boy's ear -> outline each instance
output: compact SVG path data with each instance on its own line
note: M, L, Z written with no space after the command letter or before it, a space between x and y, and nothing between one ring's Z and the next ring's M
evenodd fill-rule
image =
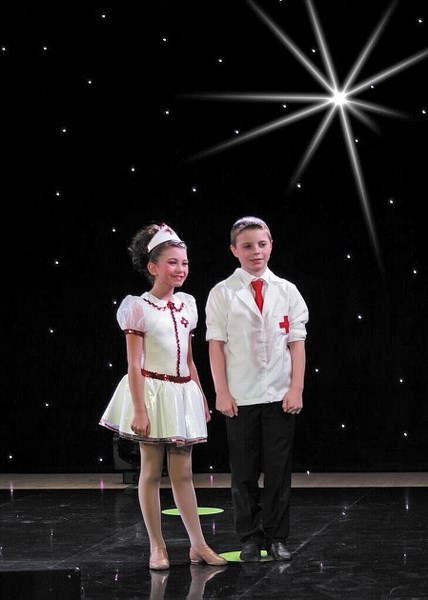
M236 247L231 244L230 247L230 249L232 253L236 258L237 256L237 252Z

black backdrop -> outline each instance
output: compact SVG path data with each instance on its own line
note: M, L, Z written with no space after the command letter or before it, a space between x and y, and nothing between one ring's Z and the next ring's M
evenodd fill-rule
M109 7L58 5L1 6L0 17L2 176L3 381L0 468L6 472L84 471L113 470L112 433L98 426L98 420L125 368L125 343L115 317L118 302L128 293L142 293L147 286L132 269L126 248L134 232L152 219L169 222L188 243L191 271L184 289L196 297L200 317L194 340L194 354L212 409L214 398L205 339L204 305L210 287L237 266L228 249L229 226L240 216L253 213L270 223L275 243L270 268L298 285L309 306L305 407L298 419L295 453L295 470L426 470L428 463L426 260L426 148L428 100L425 89L428 62L422 53L428 46L428 13L424 0L393 2L262 0L255 5L240 0L157 2L117 3ZM314 13L342 84L368 40L374 39L355 81L369 81L354 98L400 112L400 116L359 108L369 121L345 109L352 125L351 144L358 156L365 195L359 192L338 112L298 179L293 176L326 112L312 114L245 140L248 132L312 106L314 102L202 99L201 93L327 94L311 66L327 73L313 25ZM223 418L213 411L209 443L194 449L194 471L228 471ZM243 142L200 156L220 143L239 139ZM388 76L374 80L375 75L398 65ZM370 38L390 8L376 38Z

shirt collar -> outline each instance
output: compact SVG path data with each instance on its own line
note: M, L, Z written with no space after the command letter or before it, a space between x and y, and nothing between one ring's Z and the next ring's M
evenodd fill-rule
M261 277L256 277L248 272L241 268L236 268L236 272L244 283L244 285L249 286L254 279L262 279L265 283L269 283L270 278L271 271L267 268Z

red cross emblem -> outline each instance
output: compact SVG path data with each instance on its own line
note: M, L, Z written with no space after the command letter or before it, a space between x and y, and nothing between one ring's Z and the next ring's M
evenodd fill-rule
M284 317L283 321L279 323L279 327L285 329L285 333L289 334L289 321L288 316L284 316Z
M165 231L167 233L171 235L173 235L173 232L171 228L164 224L161 227L161 229Z

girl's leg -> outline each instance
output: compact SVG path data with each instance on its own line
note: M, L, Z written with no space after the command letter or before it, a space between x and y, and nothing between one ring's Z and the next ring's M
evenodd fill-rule
M193 481L192 464L192 446L187 446L177 447L170 444L167 448L167 454L168 468L174 499L190 539L191 546L197 548L206 545L202 531L198 513L197 502Z
M150 550L152 554L156 548L165 548L165 542L162 533L161 526L160 481L162 476L162 472L164 453L164 445L157 445L140 443L141 464L138 487L138 494L140 506L150 541Z
M192 463L192 446L177 447L172 445L167 447L167 452L168 468L174 499L188 534L191 546L190 551L190 559L192 563L199 563L204 562L211 565L218 566L226 565L227 561L214 552L206 543L205 539L202 532L198 511L196 495L193 482Z

